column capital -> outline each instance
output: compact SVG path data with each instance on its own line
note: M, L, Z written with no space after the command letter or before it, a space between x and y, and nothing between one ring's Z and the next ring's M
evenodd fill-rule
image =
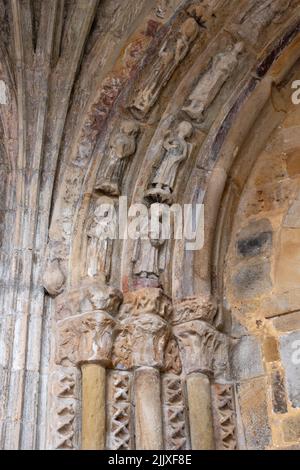
M119 290L106 285L101 277L100 278L85 279L79 287L68 291L57 298L56 307L56 333L57 337L56 362L63 365L79 365L85 363L98 363L105 367L111 365L111 356L113 340L114 338L116 321L113 316L117 313L123 296Z
M137 290L125 293L124 296L124 301L121 316L124 317L128 316L128 314L132 317L138 317L143 314L153 314L159 316L167 322L170 318L173 311L171 299L165 294L161 288L142 288Z
M107 285L103 276L99 276L91 278L88 277L81 280L80 285L67 290L56 298L55 303L55 317L56 321L63 320L72 316L88 312L99 311L105 312L113 316L118 313L119 307L123 300L123 296L120 290Z
M185 372L188 374L195 372L201 372L210 376L223 374L227 371L228 363L228 346L229 338L224 334L218 331L213 327L207 323L201 320L193 320L174 326L173 330L178 342L181 354L181 358Z
M189 297L174 301L174 310L172 318L172 324L175 325L194 320L202 320L212 324L214 323L214 320L217 314L217 303L214 297L210 296L206 297L198 297Z
M118 326L118 336L114 345L114 364L118 367L129 369L145 366L154 367L160 369L164 367L165 350L169 339L171 331L168 321L172 313L172 307L171 300L163 293L162 289L156 288L145 288L125 294L123 307L119 318L120 322Z

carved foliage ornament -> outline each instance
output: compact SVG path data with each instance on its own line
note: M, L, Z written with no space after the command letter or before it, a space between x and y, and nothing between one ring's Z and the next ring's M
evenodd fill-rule
M112 315L116 313L122 300L121 292L116 289L106 286L101 278L84 282L82 287L62 296L59 300L57 312L59 320L57 323L57 337L56 360L58 364L68 365L73 364L77 365L86 362L97 362L105 366L111 364L111 353L114 334L115 321ZM67 303L67 307L64 311L64 303ZM65 314L66 318L61 319Z
M65 365L73 364L78 365L85 362L97 362L104 366L108 366L110 363L113 338L113 334L115 323L114 319L109 315L103 312L93 312L82 314L59 322L58 328L57 353L57 363Z
M189 374L193 372L202 372L211 376L221 374L227 370L228 364L228 340L227 336L219 332L209 325L201 320L194 320L178 325L176 325L173 330L178 342L181 354L181 358L186 373Z
M174 310L172 320L172 322L174 325L193 320L199 319L207 322L213 324L215 318L217 314L217 305L215 299L212 297L208 298L196 297L191 297L179 301L174 303Z
M165 351L170 337L170 328L167 321L171 314L172 310L170 300L164 295L160 289L152 289L148 288L132 292L125 296L125 300L123 310L121 313L117 339L114 344L114 355L113 360L116 367L129 369L133 367L148 366L153 367L164 368Z

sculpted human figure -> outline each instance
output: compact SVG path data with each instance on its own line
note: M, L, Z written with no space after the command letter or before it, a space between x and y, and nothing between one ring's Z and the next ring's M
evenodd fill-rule
M162 146L162 153L160 165L156 172L146 193L146 198L160 202L171 203L177 172L181 162L187 159L190 154L193 146L186 141L192 135L193 129L192 125L187 121L182 121L178 126L176 130L172 132L168 131L165 136Z
M237 44L229 46L225 52L217 54L213 59L211 65L201 78L193 91L190 95L188 99L189 104L182 108L191 118L196 120L199 122L203 121L205 112L215 99L223 86L235 69L238 63L238 58L244 48L244 44L242 42L238 42Z
M136 240L132 259L134 266L133 272L136 277L158 280L161 272L163 271L165 264L165 256L166 240L150 230L148 232L148 237L141 237ZM161 222L159 222L159 232L162 233L162 229ZM144 226L142 232L145 236L146 231Z
M261 32L273 22L274 23L280 22L281 18L284 13L290 6L291 0L266 0L262 2L261 0L257 0L247 12L246 12L241 21L241 23L243 26L240 30L244 38L244 35L251 40L254 44L258 39Z
M180 34L175 44L171 44L168 40L164 43L159 52L157 58L152 67L152 69L133 102L132 107L133 112L137 111L138 113L146 114L154 104L159 95L160 92L167 83L178 65L186 56L192 43L198 34L199 28L197 22L192 18L188 18L183 24L180 30Z
M93 277L101 273L108 277L110 273L111 258L113 245L113 240L115 237L116 224L114 206L108 198L100 198L97 202L93 213L88 222L87 231L87 253L86 257L87 271L88 276Z
M133 121L123 120L121 124L119 132L113 136L109 144L109 151L103 165L100 166L100 170L96 182L95 189L103 191L105 193L116 196L120 194L121 190L120 186L122 181L128 158L136 152L136 140L139 130L138 124Z

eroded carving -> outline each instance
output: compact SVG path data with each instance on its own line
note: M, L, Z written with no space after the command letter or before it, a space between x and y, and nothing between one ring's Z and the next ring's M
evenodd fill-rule
M161 47L155 60L149 68L149 73L142 82L133 101L129 106L132 112L139 117L146 115L154 105L160 93L172 76L177 67L187 55L191 45L199 33L199 27L196 21L192 18L188 18L182 25L177 35L174 39L167 39Z
M172 320L172 322L174 325L193 320L199 319L207 322L213 324L215 318L217 314L217 305L215 300L211 297L207 298L203 297L191 297L180 300L174 303L174 310Z
M158 233L152 232L149 218L143 218L142 225L140 228L140 235L135 242L132 258L134 276L140 279L146 279L153 280L158 287L160 273L164 270L166 263L166 258L167 242L162 235L162 226L160 218L158 224Z
M103 273L107 280L110 274L113 245L113 241L116 237L117 224L116 217L115 206L112 200L103 196L97 200L93 212L87 223L87 240L86 263L87 276L93 277Z
M129 369L135 367L145 366L163 368L165 363L165 352L170 336L170 328L168 322L172 310L169 299L164 295L160 289L141 289L127 295L126 298L124 308L119 324L117 328L118 334L114 344L114 349L113 362L116 367Z
M78 365L85 362L96 362L107 367L111 362L111 355L112 343L114 335L114 327L116 322L113 317L117 312L122 299L121 293L116 289L106 286L101 277L90 282L86 281L81 288L76 289L59 299L58 306L59 318L64 317L63 312L67 315L67 318L60 319L57 323L57 340L56 361L58 364L67 365L73 364ZM65 313L63 307L65 303L69 304Z
M115 324L115 320L109 315L103 312L93 312L82 314L59 322L57 338L58 347L56 363L66 365L74 364L78 365L85 362L97 362L104 366L108 366L110 363L113 338L113 331Z
M166 348L165 353L165 361L163 371L175 374L180 374L182 369L181 361L180 357L179 348L176 340L174 336L172 336L169 341Z
M226 372L228 365L228 340L227 336L219 332L208 324L200 320L194 320L178 325L176 325L173 330L178 342L182 360L186 373L198 372L202 372L208 375L218 375Z
M225 83L233 73L238 64L240 54L241 54L244 48L244 44L241 42L236 43L238 44L228 46L228 48L223 52L218 54L213 58L209 67L201 77L193 91L189 96L187 103L182 109L194 120L200 123L204 120L205 114L206 111L213 102L219 93Z
M160 163L154 175L146 193L145 196L151 202L158 202L171 204L177 174L179 166L183 161L187 159L191 153L193 146L186 140L191 137L193 132L193 126L187 121L183 121L178 124L176 130L166 132L161 148Z
M56 258L48 262L47 266L42 279L43 285L46 291L52 296L56 296L62 292L65 284L65 276L61 268L59 259Z
M272 24L280 23L284 14L286 13L291 4L291 0L254 0L248 9L243 13L239 19L239 24L238 31L241 36L248 39L252 44L256 44L262 32Z
M101 163L96 182L95 189L100 190L110 195L117 196L121 194L121 185L128 158L134 154L136 150L136 141L139 130L138 124L133 121L122 120L118 132L114 133L109 143L108 155L105 155Z

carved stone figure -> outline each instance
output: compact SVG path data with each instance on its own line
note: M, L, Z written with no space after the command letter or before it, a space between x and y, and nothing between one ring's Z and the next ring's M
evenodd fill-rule
M44 273L42 282L45 289L50 295L55 296L61 293L63 290L65 282L65 276L60 266L60 263L58 259L54 259L49 262Z
M120 129L112 137L109 143L108 155L104 158L103 163L101 163L96 182L95 189L100 190L110 195L117 196L121 194L121 185L128 158L134 154L136 150L136 140L139 130L138 124L132 121L123 120L120 125Z
M143 235L136 240L132 259L133 265L133 272L136 277L142 279L151 279L158 282L160 274L165 269L166 257L166 251L167 245L166 240L162 238L161 222L159 222L159 234L154 233L149 229L147 238L142 238L147 234L146 232L147 228L141 228L141 234ZM148 228L148 221L145 222Z
M178 126L176 130L172 132L168 131L165 136L162 145L160 160L160 165L156 172L146 193L146 199L163 203L171 203L177 173L180 163L188 158L192 150L192 145L186 141L192 135L193 129L192 125L187 121L182 121Z
M152 65L151 69L145 80L142 83L136 97L130 107L134 114L138 116L142 116L146 115L155 103L161 91L169 81L179 63L185 58L193 42L197 36L199 31L199 27L196 21L192 18L188 18L182 25L175 41L167 40L161 48L156 59Z
M272 23L280 23L282 16L288 9L291 3L291 0L267 0L263 1L259 0L255 0L250 7L245 13L240 20L241 27L238 30L242 37L245 37L254 44L258 41L260 35L266 27L267 28Z
M86 260L87 268L86 268L88 276L93 277L103 273L107 280L110 274L111 260L113 245L113 239L116 238L116 222L114 205L110 199L104 197L98 199L92 215L89 220L87 226L87 245Z
M205 112L216 98L222 87L234 71L238 63L239 57L244 48L244 44L240 42L234 45L230 45L225 52L217 54L213 59L209 68L202 76L188 99L188 104L182 108L191 118L199 123L203 121Z

